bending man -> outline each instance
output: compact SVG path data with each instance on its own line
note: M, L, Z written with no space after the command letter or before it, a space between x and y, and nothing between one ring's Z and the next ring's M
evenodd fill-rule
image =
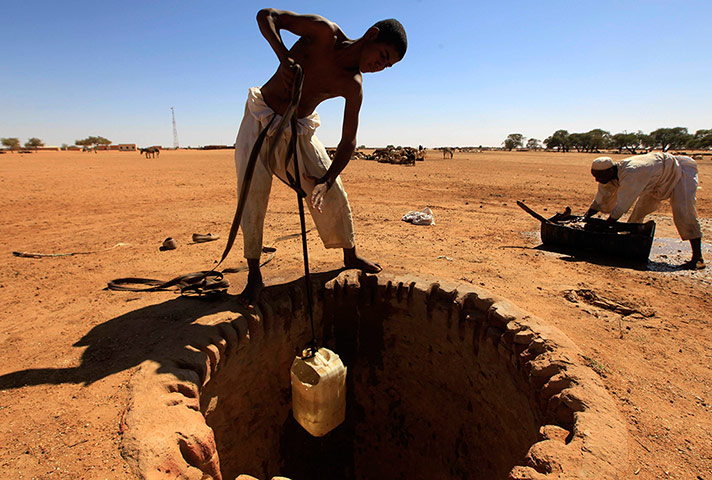
M263 236L263 228L273 174L286 179L285 160L291 129L286 127L280 138L273 138L278 122L290 105L295 63L302 67L304 75L301 99L297 109L297 149L300 172L304 172L302 187L310 200L307 204L325 248L343 248L345 268L355 268L374 273L380 271L379 266L356 254L351 209L339 175L348 163L355 149L359 114L362 101L362 73L379 72L403 59L407 46L405 31L398 21L391 19L375 23L360 39L350 40L335 23L317 15L300 15L287 11L264 9L257 14L257 21L261 32L274 51L280 63L279 68L263 87L250 89L244 115L235 144L235 157L239 190L242 184L251 149L259 133L276 116L267 134L266 144L277 142L273 159L267 159L267 144L257 160L241 223L244 239L244 254L249 267L248 282L242 294L250 303L255 303L264 285L259 265ZM314 134L320 123L316 108L322 101L336 97L346 98L341 136L332 164L324 147ZM280 30L286 30L300 37L288 50L281 38ZM295 175L290 165L289 174Z
M701 230L696 211L696 193L698 182L698 171L696 162L688 156L676 156L666 153L651 153L630 157L615 163L608 157L599 157L594 160L591 167L591 173L599 184L597 193L585 217L587 218L598 212L610 213L608 221L616 221L637 202L627 222L639 223L643 221L645 216L655 211L662 200L669 199L672 209L674 222L682 239L690 241L693 258L682 267L693 269L704 269L705 265L701 251Z

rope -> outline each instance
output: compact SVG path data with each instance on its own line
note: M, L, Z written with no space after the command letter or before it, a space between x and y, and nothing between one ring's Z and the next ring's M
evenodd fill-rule
M299 211L301 231L302 235L302 243L308 310L312 336L311 340L302 351L302 358L309 358L314 356L318 350L314 326L312 296L309 265L303 200L306 194L301 187L301 180L299 169L297 154L297 112L295 107L292 115L291 130L292 135L290 143L290 149L294 163L295 179L288 176L290 183L296 192ZM293 90L293 100L296 105L300 101L303 78L303 73L301 67L297 66L297 73ZM286 161L289 162L289 153ZM288 171L285 164L285 172Z
M182 294L194 293L199 294L225 291L229 286L229 282L223 274L241 272L249 267L227 268L220 271L216 270L227 257L234 243L240 225L256 162L267 134L274 120L274 115L260 133L250 153L235 213L225 248L217 265L211 269L182 275L167 281L135 277L118 278L107 283L107 289L121 291L147 292L179 289ZM303 200L306 195L301 185L297 155L297 110L301 97L303 81L303 71L300 65L294 65L295 77L292 89L292 98L290 104L281 119L273 136L278 139L287 125L287 121L291 119L291 138L285 161L285 169L288 179L285 183L296 191L298 200L309 318L312 332L312 339L303 351L303 358L311 357L317 352L317 345L313 317L313 307L306 235L310 230L306 230ZM106 249L93 251L51 254L12 252L15 256L29 258L55 257L94 253L105 251L128 244L120 243ZM274 258L277 249L273 247L262 247L263 253L268 253L267 257L259 266L264 266ZM277 142L272 141L267 156L268 162L272 161ZM287 168L290 157L294 162L295 179L288 173ZM301 234L291 234L277 238L274 243L295 237ZM148 285L144 288L139 288L134 285Z
M223 278L224 273L233 273L248 268L225 269L221 272L216 270L227 257L233 245L239 229L255 166L265 139L275 117L274 115L260 133L250 153L235 213L225 248L217 265L211 269L177 277L167 282L153 279L144 279L131 277L114 280L108 283L107 288L114 290L145 291L155 291L179 288L182 293L195 293L199 294L223 291L229 286L229 281ZM301 186L297 156L297 110L301 96L303 81L303 71L300 65L294 65L295 77L292 89L292 98L274 133L274 138L279 138L287 125L287 121L291 119L291 138L285 161L285 172L291 157L294 161L295 179L287 172L288 182L284 182L297 192L299 207L302 242L309 316L312 333L312 339L304 351L306 356L313 356L316 351L316 341L313 318L313 310L308 261L303 199L306 195ZM260 266L264 265L273 259L276 248L263 247L263 252L269 253L268 257ZM272 141L267 154L268 163L272 161L277 142ZM150 285L146 288L129 287L136 284ZM281 237L277 241L295 236L294 234Z
M195 272L175 278L167 282L163 282L153 279L143 279L132 277L118 279L108 282L107 288L113 290L146 291L152 291L165 290L175 286L180 289L182 294L186 291L200 293L204 291L208 292L225 291L230 283L223 277L223 273L216 270L222 263L228 255L234 243L240 225L256 162L269 129L276 117L272 117L268 123L259 134L251 151L237 204L235 213L225 248L217 265L209 270ZM129 284L147 284L151 287L141 289L127 286ZM284 117L278 126L277 135L284 129ZM275 142L271 143L268 155L273 155Z
M70 256L88 254L99 253L108 251L121 246L129 246L129 243L117 243L116 245L103 249L98 250L77 252L63 253L51 254L33 253L29 253L13 251L12 254L17 257L28 258L42 258L55 257Z
M287 182L276 176L296 192L300 221L307 302L307 307L312 335L311 339L303 349L301 357L304 359L313 357L319 351L315 333L313 313L313 305L306 233L304 205L303 201L306 196L305 192L302 188L297 153L297 125L298 119L297 110L301 97L303 82L303 71L300 65L294 64L295 76L292 87L292 99L289 107L282 118L277 131L278 136L287 119L291 119L291 136L285 161L285 173L287 177ZM290 160L293 161L294 177L290 175L288 167ZM271 162L273 157L271 155L266 158Z
M245 205L256 163L258 157L266 135L274 119L273 116L260 133L252 149L247 165L245 174L239 196L236 211L228 237L227 243L220 260L216 268L223 262L229 253L234 243L238 231ZM269 151L270 156L274 151L274 143L273 141ZM281 122L277 130L283 126Z
M178 290L183 294L190 294L215 293L229 288L229 281L224 279L224 275L243 271L249 268L245 266L226 268L221 271L209 270L194 272L176 277L168 281L147 278L133 277L118 278L108 282L107 289L117 291L149 292ZM272 246L263 246L262 252L268 254L260 264L260 268L273 260L276 254L276 248ZM278 237L273 244L286 240L299 237L302 233L295 233ZM147 287L139 288L134 285L147 285ZM308 232L314 229L309 229Z

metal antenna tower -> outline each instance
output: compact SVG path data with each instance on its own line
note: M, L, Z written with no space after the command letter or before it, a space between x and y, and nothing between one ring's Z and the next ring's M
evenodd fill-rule
M172 116L173 136L173 145L174 149L178 149L179 147L178 135L177 130L175 116L174 111L174 107L171 107Z

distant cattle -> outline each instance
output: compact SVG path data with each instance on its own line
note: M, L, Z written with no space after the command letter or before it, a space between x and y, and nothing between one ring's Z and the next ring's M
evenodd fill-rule
M140 149L140 154L145 154L146 158L154 158L160 155L160 150L158 147L152 146L154 147L149 147Z
M385 163L414 166L416 160L422 160L424 157L424 151L420 152L411 147L400 147L396 148L390 147L383 149L378 149L373 152L373 155L379 163Z

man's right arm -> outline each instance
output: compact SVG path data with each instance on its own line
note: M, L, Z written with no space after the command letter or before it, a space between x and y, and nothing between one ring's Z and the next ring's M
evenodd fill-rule
M333 24L321 16L315 15L302 15L289 11L267 8L259 11L257 15L257 21L261 32L270 45L282 64L288 64L293 63L289 51L283 43L280 32L282 30L286 30L300 37L313 37L322 35L333 30Z
M288 92L293 85L295 73L294 66L296 62L283 42L280 31L286 30L302 38L314 39L325 38L329 35L333 35L335 24L318 15L301 15L288 11L267 8L259 11L257 15L257 21L261 32L277 56L280 62L279 75L284 83L284 87Z

